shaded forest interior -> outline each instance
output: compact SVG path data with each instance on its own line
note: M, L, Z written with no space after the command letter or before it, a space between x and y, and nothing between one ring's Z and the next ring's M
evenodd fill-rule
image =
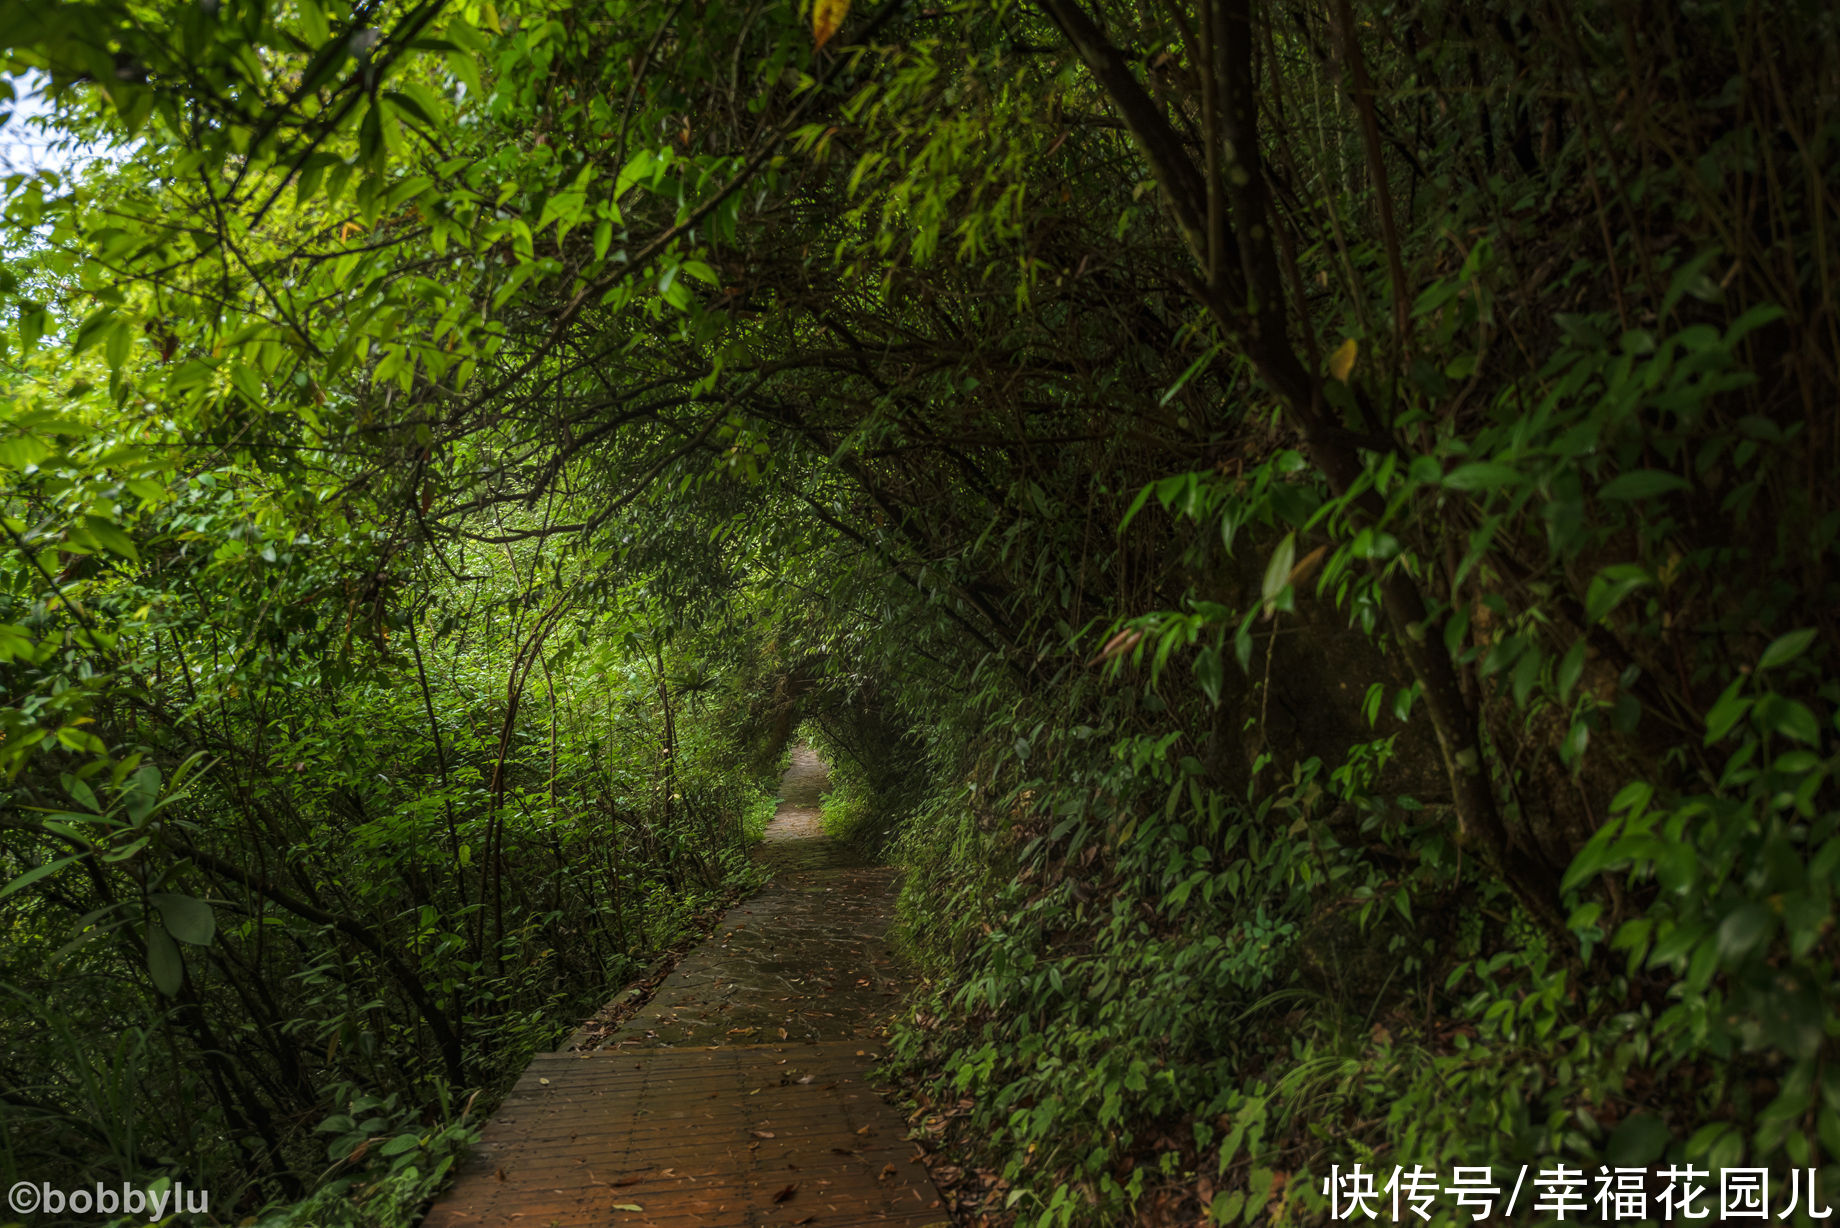
M1840 14L1813 0L1029 0L742 0L0 0L1 96L30 92L61 161L2 179L0 543L0 1184L182 1181L215 1193L209 1223L410 1225L515 1073L757 881L750 855L795 737L833 764L827 827L904 870L898 939L923 983L894 1024L892 1067L965 1224L1320 1224L1333 1165L1740 1165L1840 1182L1840 1039L1833 887L1840 860L1840 317Z

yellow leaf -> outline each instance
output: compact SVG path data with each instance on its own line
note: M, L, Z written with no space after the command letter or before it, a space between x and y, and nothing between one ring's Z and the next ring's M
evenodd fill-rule
M1327 546L1318 546L1295 565L1288 576L1287 583L1294 585L1300 585L1307 580L1324 558L1327 550Z
M1353 338L1347 338L1330 357L1328 366L1330 377L1339 382L1346 382L1358 356L1358 342Z
M812 15L812 29L817 48L821 49L837 31L850 8L850 0L814 0Z

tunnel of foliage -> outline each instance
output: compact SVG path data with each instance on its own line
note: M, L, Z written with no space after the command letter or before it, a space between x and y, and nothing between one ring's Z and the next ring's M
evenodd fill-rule
M0 638L0 1105L4 1182L176 1178L214 1190L216 1215L315 1225L406 1222L516 1069L740 886L787 735L804 721L837 764L836 820L906 868L900 935L926 978L894 1046L908 1093L941 1116L968 1223L1319 1222L1331 1164L1748 1164L1784 1171L1840 1161L1840 988L1835 979L1840 462L1840 13L1812 0L1324 0L705 2L701 0L3 0L4 92L40 90L65 165L5 178Z

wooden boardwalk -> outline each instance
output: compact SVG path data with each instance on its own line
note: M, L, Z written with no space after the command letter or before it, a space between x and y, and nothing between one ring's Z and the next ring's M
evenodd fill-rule
M683 960L642 1009L606 1035L586 1028L567 1050L533 1059L463 1164L455 1184L430 1210L421 1228L751 1228L770 1225L948 1225L949 1219L900 1117L865 1080L901 986L885 940L894 888L890 870L862 865L821 834L816 807L824 769L813 754L800 748L782 786L782 801L760 855L777 872L773 882L729 913L711 938Z

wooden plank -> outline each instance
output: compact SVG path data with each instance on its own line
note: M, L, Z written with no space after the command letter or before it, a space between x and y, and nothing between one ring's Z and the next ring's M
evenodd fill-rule
M493 1225L666 1225L680 1222L714 1228L794 1223L809 1214L811 1224L944 1223L944 1211L899 1117L865 1081L867 1063L856 1041L818 1045L739 1046L696 1050L613 1050L540 1058L532 1063L462 1169L454 1188L430 1211L423 1228Z
M946 1225L948 1216L900 1116L866 1080L880 1045L879 1028L899 1001L900 980L885 939L895 879L891 870L854 864L851 854L821 836L808 757L789 772L783 794L806 803L784 806L770 827L761 858L781 872L771 885L729 912L710 940L684 958L647 1003L609 1035L584 1028L577 1042L598 1047L537 1056L527 1067L461 1166L454 1185L429 1211L421 1228L764 1228L770 1225Z

